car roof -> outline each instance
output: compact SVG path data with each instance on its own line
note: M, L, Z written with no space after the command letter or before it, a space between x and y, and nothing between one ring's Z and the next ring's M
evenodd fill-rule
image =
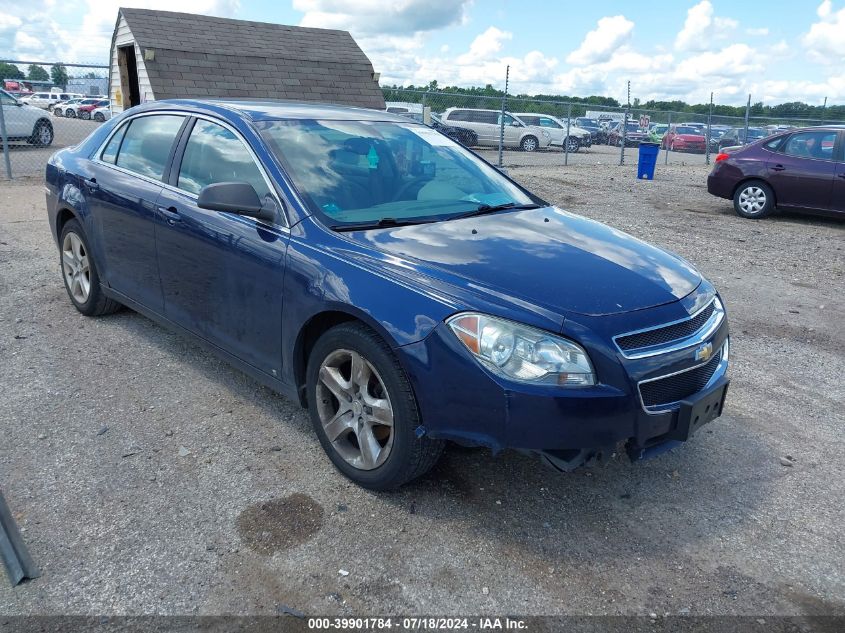
M407 123L411 120L406 117L380 110L330 104L300 102L280 100L194 99L176 99L150 102L132 109L136 111L167 110L191 110L199 113L236 114L254 121L284 119L311 119L365 121L378 121Z

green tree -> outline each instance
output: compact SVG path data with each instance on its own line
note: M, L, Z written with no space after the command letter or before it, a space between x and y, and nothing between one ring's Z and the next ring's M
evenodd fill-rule
M91 79L98 78L98 76L95 72L91 71L88 71L90 72L84 74L82 78L87 79Z
M10 80L24 79L25 75L16 65L0 62L0 79L12 79Z
M48 73L43 67L33 64L28 67L28 79L35 81L47 81L50 79L50 75Z
M57 86L65 88L68 82L68 74L66 68L63 64L54 64L51 68L50 74L52 82Z

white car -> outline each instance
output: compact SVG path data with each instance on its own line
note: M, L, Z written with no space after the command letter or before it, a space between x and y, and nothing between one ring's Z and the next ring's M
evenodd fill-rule
M53 127L45 111L41 108L29 105L18 100L4 90L0 90L0 104L2 108L7 136L10 141L25 141L31 144L41 146L48 146L52 144L54 136Z
M91 114L91 118L95 121L99 122L103 122L111 118L111 106L102 106L94 109Z
M567 137L566 130L566 122L551 115L534 113L515 113L513 114L528 125L539 127L548 132L551 137L551 145L563 148L564 139ZM573 124L570 124L569 131L569 140L567 148L569 152L576 152L581 147L589 147L592 143L590 132Z
M83 100L82 96L77 98L74 98L64 102L60 102L52 107L52 112L54 116L65 116L65 109L72 106L77 105Z

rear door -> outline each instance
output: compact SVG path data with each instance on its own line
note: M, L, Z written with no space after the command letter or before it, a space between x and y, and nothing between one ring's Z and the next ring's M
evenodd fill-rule
M166 317L272 377L281 377L281 324L285 258L289 234L278 198L256 157L239 133L221 122L196 118L188 137L182 141L169 179L171 186L163 190L158 201L156 240ZM250 183L262 200L270 200L278 209L278 223L266 222L249 217L198 208L197 197L202 188L210 184L229 181Z
M186 119L185 115L165 114L136 116L118 129L109 140L98 157L91 164L91 175L82 185L99 233L105 279L109 286L134 301L159 313L164 313L155 244L156 204L163 187L163 178L170 165L173 145Z
M778 206L825 210L830 209L836 163L834 159L838 134L833 130L809 130L791 134L767 162L768 180L774 191Z

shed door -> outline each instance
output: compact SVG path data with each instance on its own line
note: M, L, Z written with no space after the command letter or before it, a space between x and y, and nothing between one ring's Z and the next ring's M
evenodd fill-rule
M141 104L137 68L137 64L134 43L133 45L123 46L118 48L118 61L124 110L137 105Z

